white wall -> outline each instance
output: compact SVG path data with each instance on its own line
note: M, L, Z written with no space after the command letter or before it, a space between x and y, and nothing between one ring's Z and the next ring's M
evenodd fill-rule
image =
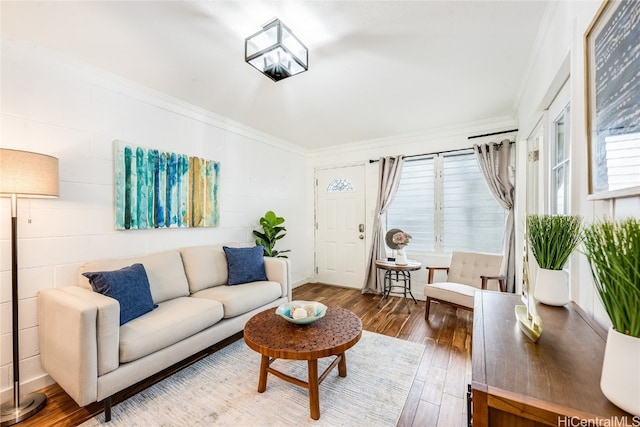
M566 78L570 76L571 184L571 202L573 213L582 215L587 223L591 222L596 218L621 218L640 215L640 196L603 201L587 201L587 146L585 114L585 76L583 36L601 4L601 0L576 2L570 1L560 1L551 3L539 39L535 58L530 67L530 71L518 109L519 141L521 147L526 147L526 139L533 129ZM582 254L574 253L571 264L572 299L604 326L608 326L610 322L594 290L588 263ZM519 151L519 165L526 165L526 148ZM524 221L524 204L521 200L519 221ZM520 167L519 180L524 181L524 167Z
M40 367L38 342L37 293L40 289L75 284L78 264L91 259L138 255L186 246L231 242L252 244L252 230L258 228L258 218L270 209L285 217L288 234L279 244L280 249L290 249L293 283L306 283L313 270L313 211L312 172L307 155L297 148L174 99L122 80L46 49L3 36L1 59L1 146L44 153L59 157L60 198L51 200L18 200L20 345L22 391L39 389L50 381ZM221 224L215 228L114 231L113 142L116 138L136 144L221 161ZM7 398L12 385L10 241L10 202L3 198L0 207L0 388Z

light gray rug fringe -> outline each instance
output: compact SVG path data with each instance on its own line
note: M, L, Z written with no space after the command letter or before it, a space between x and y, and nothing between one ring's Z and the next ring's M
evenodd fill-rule
M396 426L424 352L424 345L364 331L361 340L347 352L347 377L340 378L336 367L320 386L320 419L315 421L310 418L307 390L284 381L272 375L268 377L267 390L263 393L257 392L260 355L247 347L242 339L154 385L112 408L112 421L104 424L104 413L84 423L82 427L106 426L113 427L226 426L240 427L281 426L291 427L308 426L362 426L371 427ZM305 361L278 360L273 363L274 367L306 381L307 377L307 365ZM332 357L319 359L319 373L332 362Z

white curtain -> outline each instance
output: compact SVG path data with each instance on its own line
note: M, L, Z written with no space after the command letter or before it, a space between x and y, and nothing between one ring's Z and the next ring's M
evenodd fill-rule
M365 272L366 275L362 289L362 293L381 293L383 289L383 283L382 272L379 272L375 264L376 259L386 259L386 252L384 239L385 229L385 225L382 220L383 216L393 200L398 187L402 171L404 161L404 157L401 155L394 157L385 157L379 159L379 177L378 181L379 187L374 220L370 254Z
M492 194L497 201L507 212L505 224L505 232L503 242L503 252L506 262L506 284L507 292L515 292L515 241L514 218L514 207L513 209L515 188L513 183L509 180L510 146L511 144L509 140L503 140L500 144L493 143L478 145L474 145L474 151L481 170Z

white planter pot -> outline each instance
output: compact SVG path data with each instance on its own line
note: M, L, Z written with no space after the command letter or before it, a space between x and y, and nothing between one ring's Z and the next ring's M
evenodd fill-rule
M396 255L395 258L395 264L398 265L407 265L408 261L407 256L404 250L405 249L397 249Z
M567 271L562 270L551 270L539 268L537 273L534 294L536 300L546 305L559 306L565 305L570 301L569 294L569 283Z
M618 332L610 327L607 338L600 385L603 393L611 402L620 408L634 415L640 416L640 338L632 337Z

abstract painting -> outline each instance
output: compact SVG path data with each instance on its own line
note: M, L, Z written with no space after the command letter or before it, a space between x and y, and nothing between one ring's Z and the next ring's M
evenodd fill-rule
M122 141L115 141L115 203L116 229L184 228L193 227L215 227L219 225L219 196L220 162L133 145Z

